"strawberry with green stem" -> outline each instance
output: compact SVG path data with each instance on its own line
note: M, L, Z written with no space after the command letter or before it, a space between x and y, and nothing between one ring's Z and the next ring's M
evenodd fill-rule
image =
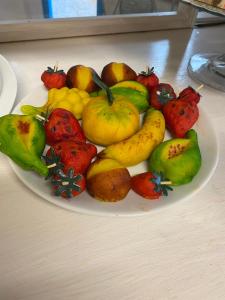
M161 195L167 196L168 194L168 190L172 191L173 189L169 186L173 183L172 182L165 179L162 173L152 172L146 172L135 175L131 179L131 189L138 194L143 197L147 199L158 199Z
M161 110L164 105L168 102L173 99L176 99L176 95L171 85L166 83L160 83L152 89L152 92L151 92L149 101L151 106L159 110Z
M47 67L47 70L44 71L41 76L41 80L42 80L45 86L48 90L54 88L60 89L61 88L66 86L66 75L64 71L62 70L58 70L58 66L56 65L53 67L55 68Z
M80 143L73 140L67 140L55 144L52 148L53 148L56 155L60 157L60 160L64 166L63 169L64 172L68 172L68 170L72 168L78 173L85 174L92 160L97 154L97 150L96 146L90 143ZM51 148L47 150L47 156L51 155Z
M143 84L148 90L150 94L152 90L152 89L159 84L159 79L155 73L154 72L154 67L153 67L150 69L147 65L146 70L147 71L141 71L143 72L139 73L136 80L140 83Z
M77 173L76 174L74 169L69 169L67 173L65 173L61 170L58 170L57 175L51 179L51 184L52 184L55 196L60 196L66 198L71 198L77 196L85 190L86 186L86 180L84 176L81 174Z

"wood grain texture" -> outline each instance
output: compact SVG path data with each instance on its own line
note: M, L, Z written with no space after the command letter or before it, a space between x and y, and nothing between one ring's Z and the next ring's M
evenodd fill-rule
M24 186L13 172L6 158L0 153L0 300L57 300L61 299L92 300L112 300L116 299L129 300L225 300L225 278L225 196L224 177L225 161L223 153L225 152L225 113L224 94L206 87L202 91L201 105L205 107L216 128L220 142L220 160L216 171L206 187L193 197L160 210L154 211L145 216L128 218L113 218L82 215L61 209L40 198ZM66 70L72 65L79 63L94 67L98 72L109 61L123 61L135 69L139 66L149 64L154 66L162 82L172 82L178 89L190 84L194 87L198 85L187 76L186 67L191 54L201 51L215 51L219 48L224 50L225 44L223 37L225 26L197 29L192 32L184 30L79 38L1 44L1 54L5 56L12 65L18 78L19 88L16 103L40 83L40 75L45 67L59 61L60 66Z

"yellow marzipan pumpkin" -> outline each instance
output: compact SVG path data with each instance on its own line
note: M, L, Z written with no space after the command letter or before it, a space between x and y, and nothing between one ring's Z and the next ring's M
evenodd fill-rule
M113 101L113 102L108 101L107 95L103 95L92 98L85 107L83 111L82 118L82 126L85 134L88 139L92 142L99 145L106 146L123 140L129 137L135 133L139 128L139 113L137 109L133 104L126 100L125 96L115 95Z

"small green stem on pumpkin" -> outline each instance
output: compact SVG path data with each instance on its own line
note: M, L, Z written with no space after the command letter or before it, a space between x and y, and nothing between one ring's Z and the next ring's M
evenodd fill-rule
M111 106L113 103L113 99L114 101L113 95L109 87L103 82L95 71L93 71L93 79L96 84L102 89L106 91L108 101Z

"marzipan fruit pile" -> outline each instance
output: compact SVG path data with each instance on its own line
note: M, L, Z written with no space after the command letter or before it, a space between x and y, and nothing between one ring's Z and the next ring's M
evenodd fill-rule
M125 63L111 62L103 67L100 75L91 67L80 65L73 65L66 73L56 67L52 68L48 67L40 76L48 94L46 102L41 108L25 104L21 108L21 115L9 114L0 118L0 151L9 157L24 170L35 172L49 181L49 193L66 198L75 198L85 191L95 199L107 202L116 202L125 198L131 190L146 199L154 200L165 196L177 186L191 182L198 172L201 166L201 154L198 142L197 132L193 128L199 117L198 103L200 99L200 93L191 87L184 88L177 96L171 84L161 82L152 68L147 67L146 71L138 73ZM144 173L131 174L128 168L146 161L146 169ZM165 141L165 133L166 129L172 137Z

